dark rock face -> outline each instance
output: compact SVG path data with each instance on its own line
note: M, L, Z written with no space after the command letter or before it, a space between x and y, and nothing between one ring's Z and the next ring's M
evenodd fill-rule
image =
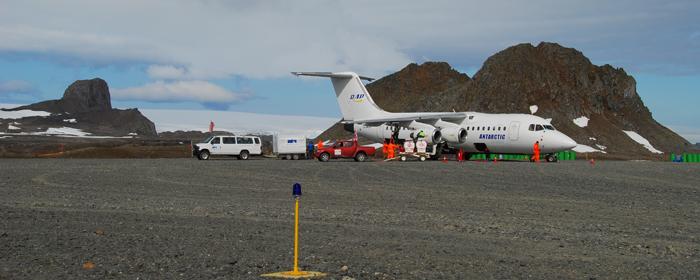
M20 110L24 109L49 112L53 115L46 117L29 117L21 119L23 132L32 132L44 130L48 127L60 127L67 126L80 129L95 135L122 136L135 133L140 136L156 136L157 134L154 123L141 114L137 109L131 109L121 110L112 108L110 94L107 82L99 78L88 80L77 80L66 89L62 98L58 100L49 100L15 108L10 110ZM75 119L75 123L65 123L65 119Z
M91 80L80 80L76 81L65 90L62 100L65 106L66 112L102 111L112 109L111 103L111 99L108 86L106 82L100 78L96 78Z
M622 69L607 65L595 66L580 52L572 48L566 48L554 43L541 43L536 47L530 44L521 44L506 49L488 58L481 69L470 80L466 75L458 73L445 63L426 63L422 65L411 64L402 70L367 85L368 90L378 105L388 111L474 111L490 113L530 113L529 107L536 104L539 108L535 115L553 119L552 123L579 143L595 147L599 145L606 146L608 154L629 157L652 154L625 134L623 130L635 131L650 141L654 147L665 152L676 152L689 149L691 145L683 138L655 121L637 93L635 80ZM576 126L572 120L582 116L590 118L589 125L583 128ZM319 137L325 138L348 137L333 128Z

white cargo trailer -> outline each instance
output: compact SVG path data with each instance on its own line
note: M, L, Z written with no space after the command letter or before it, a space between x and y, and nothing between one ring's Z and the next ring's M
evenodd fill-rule
M302 159L306 158L307 140L305 136L293 135L280 135L274 134L272 143L273 149L273 154L279 158L286 159Z

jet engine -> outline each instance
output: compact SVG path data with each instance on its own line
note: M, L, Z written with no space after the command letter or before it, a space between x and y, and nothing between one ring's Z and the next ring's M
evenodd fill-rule
M460 144L466 142L467 138L467 131L462 127L456 124L448 122L443 121L439 120L436 124L440 129L442 133L442 137L446 142L451 143L456 143Z
M398 138L405 139L410 139L415 138L420 131L424 132L425 136L424 140L431 144L437 144L443 141L442 133L440 129L434 126L427 124L414 121L408 126L408 128L405 133L400 133Z

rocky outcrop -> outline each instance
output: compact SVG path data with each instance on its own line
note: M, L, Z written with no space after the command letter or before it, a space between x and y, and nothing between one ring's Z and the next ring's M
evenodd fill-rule
M488 58L482 67L472 79L456 71L445 63L426 63L422 65L411 64L400 71L367 85L368 90L379 106L389 111L475 111L491 113L530 113L529 106L538 105L537 115L551 119L554 125L579 143L594 147L603 146L608 154L627 158L642 155L651 155L649 151L626 135L623 130L635 131L650 141L655 148L667 152L676 152L689 149L692 145L677 134L655 121L637 93L635 80L621 68L615 68L609 65L595 66L580 52L572 48L563 47L555 43L541 43L537 45L521 44L506 49ZM339 132L338 126L319 136L324 138L347 137L350 135ZM582 128L576 125L572 120L583 116L590 119L588 126Z
M50 112L51 116L41 117L26 117L21 120L21 132L33 133L46 130L51 127L72 127L94 135L117 136L133 135L144 136L157 136L154 123L144 116L136 109L112 109L109 88L106 81L99 78L89 80L78 80L71 84L65 91L62 98L57 100L50 100L11 109L7 111L28 110Z

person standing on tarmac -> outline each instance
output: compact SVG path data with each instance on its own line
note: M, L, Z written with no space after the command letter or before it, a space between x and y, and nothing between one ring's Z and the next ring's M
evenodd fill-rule
M387 156L388 151L388 147L387 140L385 139L382 145L382 154L384 158L384 159L388 158L388 154Z
M307 147L307 159L312 159L314 156L314 146L313 142L309 141Z
M534 151L533 160L535 162L539 162L540 160L540 150L539 141L536 141L533 147L533 153Z

